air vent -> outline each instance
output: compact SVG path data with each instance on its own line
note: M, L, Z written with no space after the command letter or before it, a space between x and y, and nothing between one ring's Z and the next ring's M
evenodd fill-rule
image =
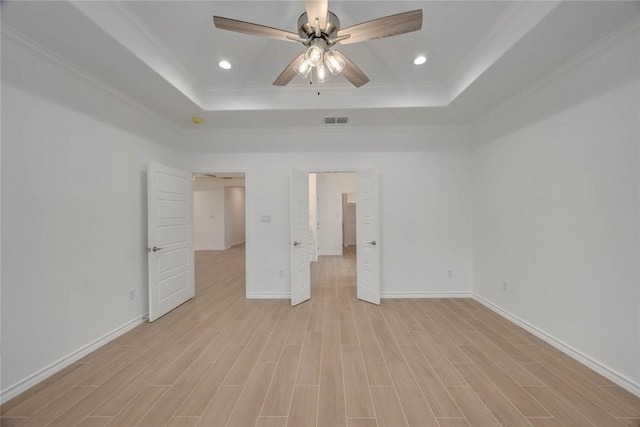
M347 124L348 122L348 117L325 117L324 119L324 123L327 124Z

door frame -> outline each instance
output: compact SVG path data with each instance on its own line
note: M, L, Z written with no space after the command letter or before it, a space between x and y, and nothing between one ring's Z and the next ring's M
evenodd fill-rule
M309 173L314 173L318 174L325 173L353 173L357 175L360 171L368 169L360 166L359 168L302 168L300 169ZM357 261L358 253L357 248L358 246L356 238L356 275L357 273ZM382 205L382 199L380 193L379 195L380 205ZM380 278L382 275L382 271L380 271ZM381 294L381 289L378 289L379 293ZM379 169L378 171L378 177L380 176ZM382 258L380 255L379 260ZM380 282L378 286L380 287Z
M249 179L249 173L245 170L234 169L234 170L212 168L205 171L197 170L191 172L193 177L199 174L232 174L230 173L244 174L245 184L244 189L245 187L245 299L249 299L251 284L254 284L253 269L249 267L253 265L253 257L248 255L253 252L252 239L250 239L248 215L250 202L251 198L247 196L250 192ZM196 250L192 247L192 253Z

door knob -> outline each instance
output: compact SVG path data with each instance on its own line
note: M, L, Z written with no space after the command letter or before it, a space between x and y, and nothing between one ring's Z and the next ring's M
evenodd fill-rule
M294 247L297 246L301 245L303 242L294 241L293 243Z
M372 241L364 241L364 243L373 245L374 246L376 245L376 241L374 240L370 240Z
M165 248L161 247L156 247L155 245L152 249L153 252L157 252Z

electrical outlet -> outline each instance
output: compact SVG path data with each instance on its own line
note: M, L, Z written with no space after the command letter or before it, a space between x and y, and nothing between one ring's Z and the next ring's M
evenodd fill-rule
M132 288L129 292L129 301L133 301L135 298L135 290L133 289Z
M502 290L505 292L509 291L508 290L508 285L506 281L502 283Z
M283 278L284 276L284 270L282 269L280 269L278 273L279 277Z
M448 277L453 277L453 270L448 270Z

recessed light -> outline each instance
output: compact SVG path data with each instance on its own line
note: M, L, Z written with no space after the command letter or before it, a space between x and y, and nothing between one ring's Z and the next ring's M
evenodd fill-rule
M223 60L218 63L219 67L226 70L230 69L232 67L230 63L228 61L224 60Z
M427 59L426 56L422 55L418 56L414 59L414 64L417 65L421 65L425 63L426 63Z

